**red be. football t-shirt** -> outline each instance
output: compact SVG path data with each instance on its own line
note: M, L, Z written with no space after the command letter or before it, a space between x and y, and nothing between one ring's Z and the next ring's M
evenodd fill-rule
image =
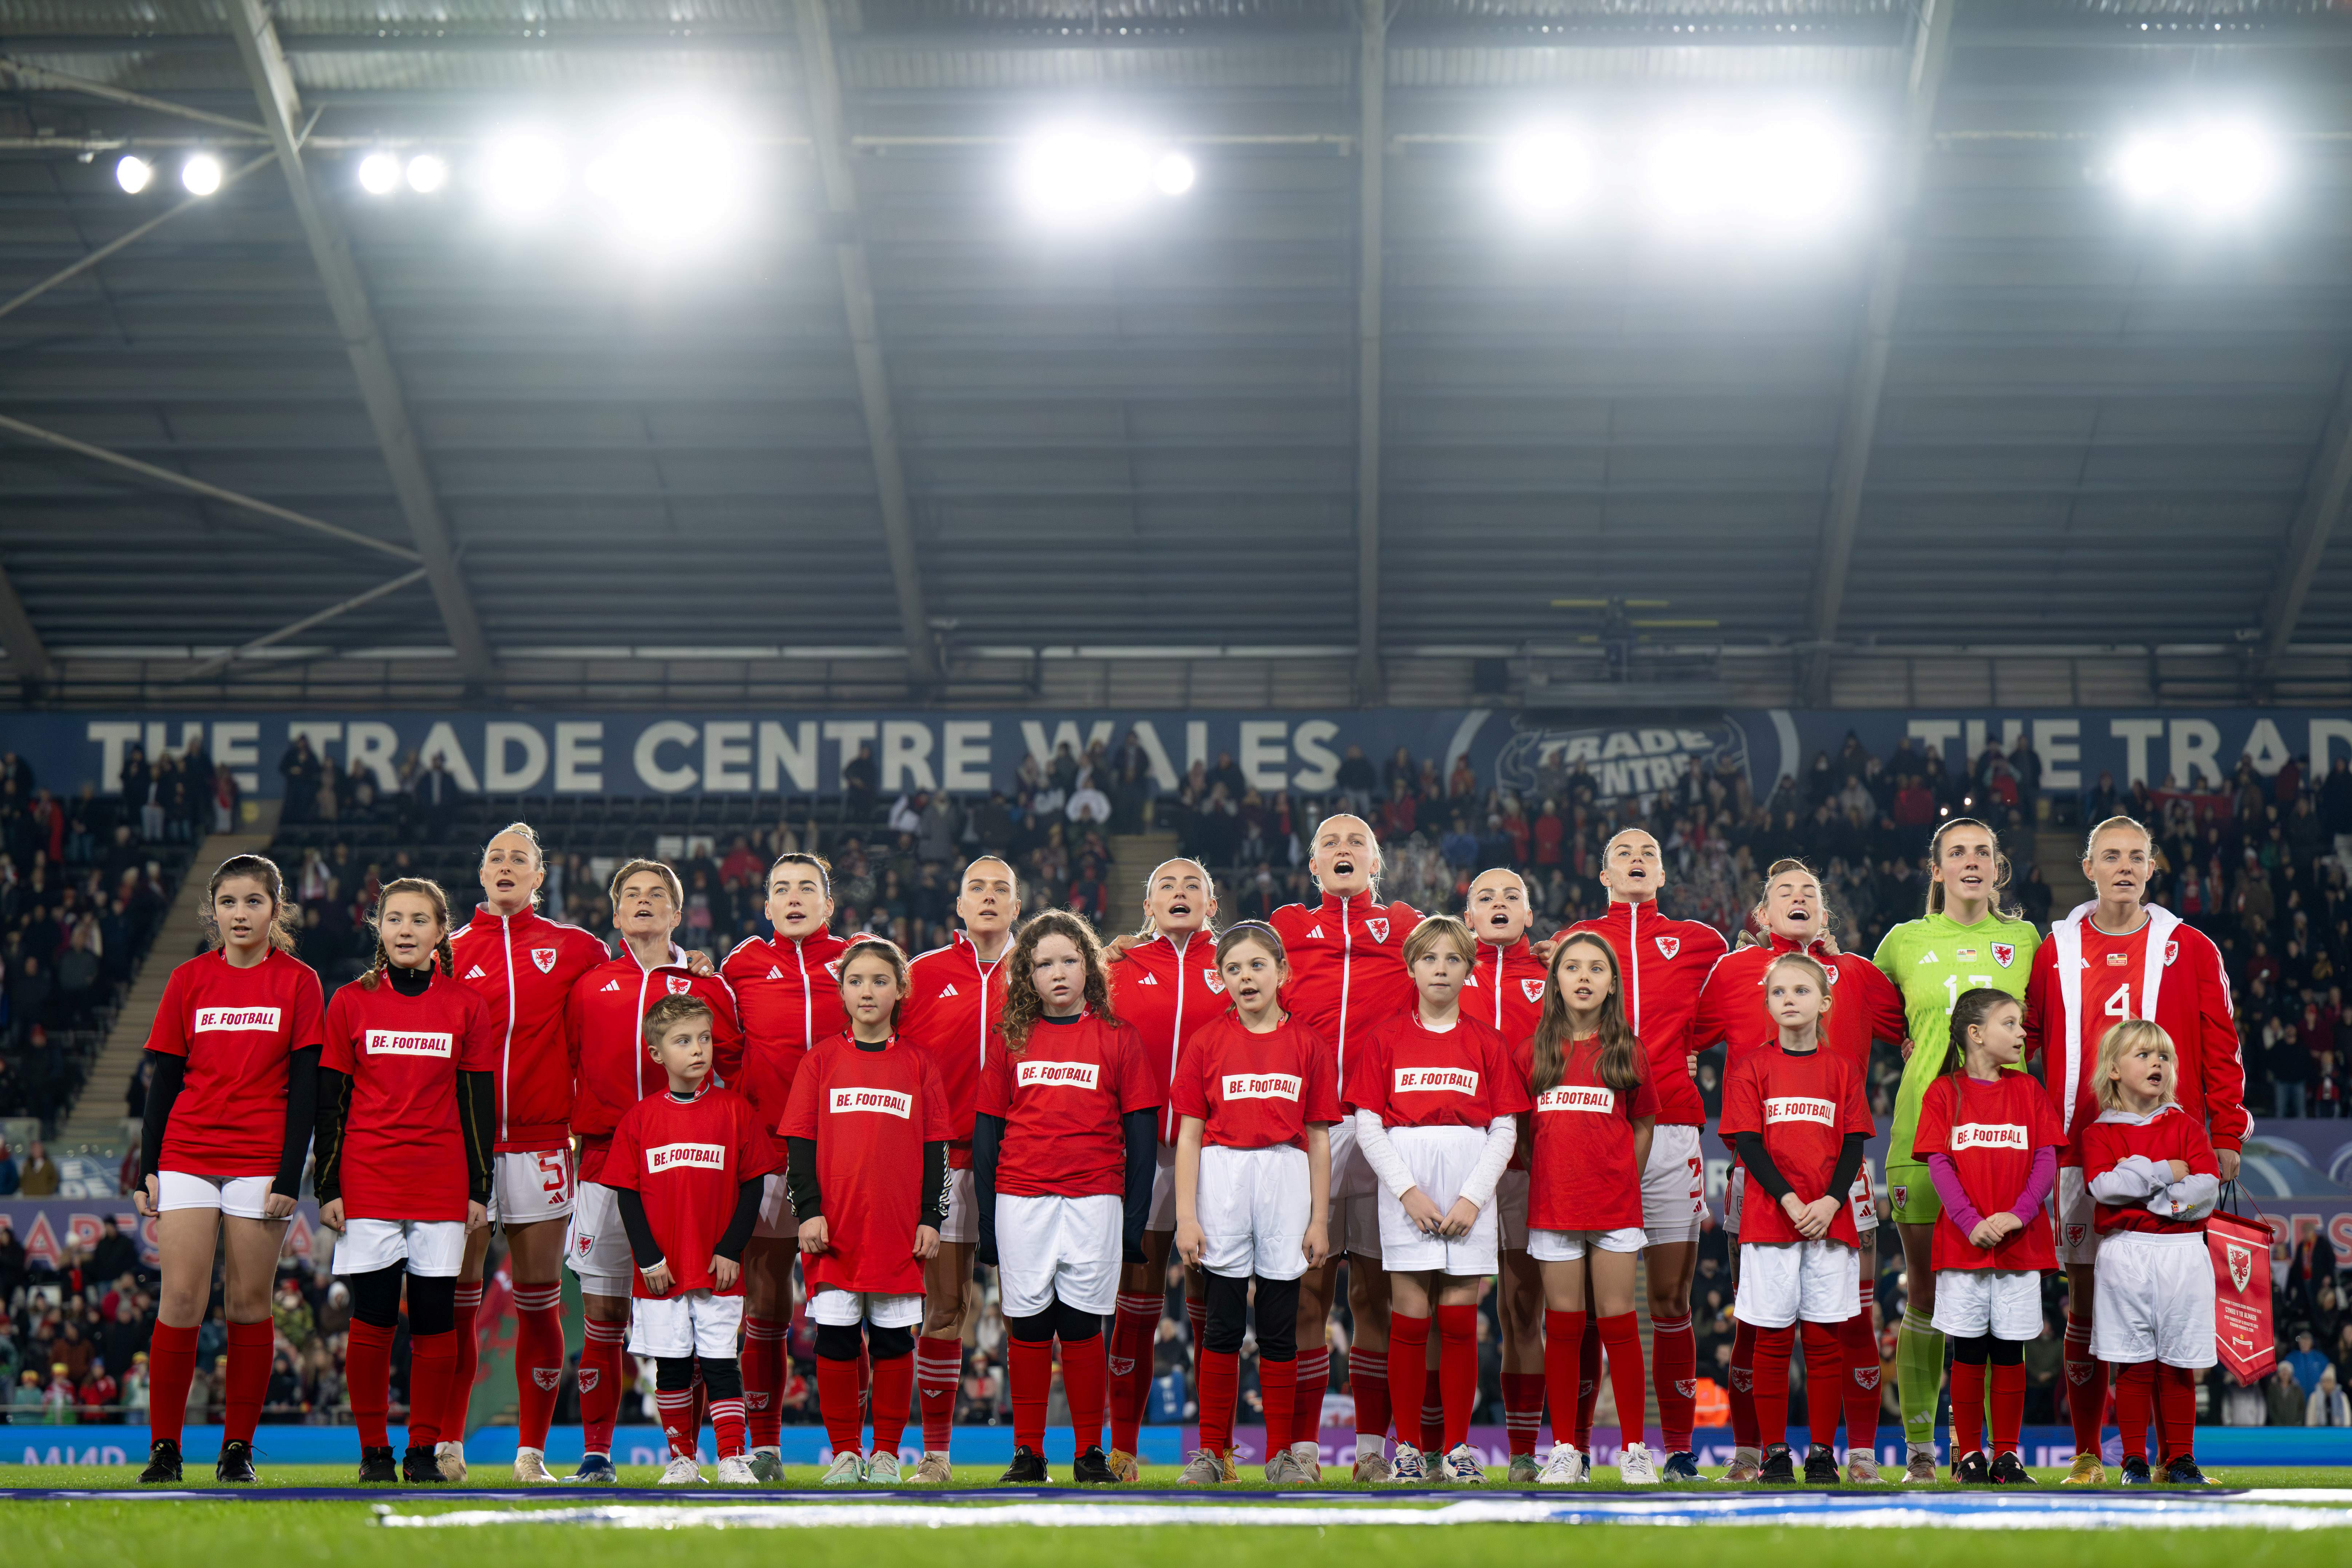
M1245 1149L1286 1145L1305 1149L1307 1124L1336 1122L1341 1114L1332 1051L1320 1036L1296 1018L1286 1017L1267 1033L1253 1033L1229 1010L1202 1026L1188 1043L1171 1081L1171 1112L1203 1121L1203 1145Z
M641 1269L632 1269L632 1295L638 1299L671 1299L691 1290L709 1289L721 1295L741 1294L741 1280L721 1291L709 1270L713 1253L732 1217L741 1184L778 1171L783 1162L761 1125L747 1096L707 1080L700 1093L683 1100L666 1089L649 1095L624 1113L611 1138L600 1180L606 1186L637 1190L651 1230L672 1276L672 1289L664 1297L648 1290Z
M1656 1119L1659 1103L1645 1074L1632 1089L1611 1089L1600 1079L1598 1037L1573 1040L1566 1050L1560 1082L1533 1098L1528 1219L1530 1228L1568 1233L1640 1227L1643 1223L1641 1172L1635 1159L1635 1121ZM1531 1040L1519 1049L1522 1074L1532 1055ZM1636 1065L1646 1068L1646 1058L1636 1050Z
M1726 1082L1719 1132L1727 1143L1742 1131L1760 1133L1766 1152L1798 1199L1809 1203L1826 1195L1846 1135L1874 1131L1859 1073L1850 1060L1823 1049L1801 1054L1776 1049L1753 1053L1733 1068ZM1741 1244L1790 1244L1801 1239L1782 1206L1769 1198L1750 1176L1751 1195L1741 1209ZM1839 1202L1826 1237L1859 1247L1859 1237L1849 1203Z
M1088 1012L1066 1021L1041 1017L1019 1055L1008 1054L1002 1034L992 1033L978 1084L976 1111L1005 1120L996 1173L997 1192L1014 1195L1121 1195L1125 1179L1124 1114L1139 1110L1157 1110L1165 1100L1137 1032L1128 1025L1108 1026Z
M945 1090L929 1053L895 1037L882 1047L866 1047L839 1033L813 1047L798 1068L779 1133L814 1142L818 1186L828 1230L829 1251L801 1259L808 1287L899 1295L923 1290L924 1264L913 1254L915 1233L922 1222L924 1143L950 1141L954 1130Z
M276 1176L283 1150L290 1057L297 1051L323 1044L324 1000L317 973L288 953L272 949L252 968L234 968L218 949L188 960L173 970L144 1048L186 1059L182 1092L173 1103L160 1156L161 1170L215 1177Z
M1417 1009L1376 1026L1347 1063L1342 1100L1349 1110L1371 1110L1387 1128L1458 1126L1485 1130L1498 1116L1524 1113L1532 1109L1525 1078L1498 1031L1479 1020L1459 1013L1452 1029L1434 1032L1424 1026Z
M459 1071L496 1072L504 1040L479 993L435 969L422 994L404 996L386 977L372 992L357 981L341 987L329 1005L321 1067L350 1076L352 1088L340 1161L341 1189L346 1218L462 1222L468 1212L467 1168L456 1089Z
M2064 1148L2069 1139L2044 1088L2025 1073L2004 1071L1991 1083L1952 1073L1940 1076L1927 1088L1919 1110L1912 1148L1922 1162L1931 1153L1949 1155L1965 1193L1981 1218L2011 1210L2031 1173L2036 1151L2043 1147ZM2021 1227L1990 1250L1974 1246L1948 1210L1935 1226L1932 1262L1937 1269L2048 1270L2057 1267L2048 1214L2037 1205Z

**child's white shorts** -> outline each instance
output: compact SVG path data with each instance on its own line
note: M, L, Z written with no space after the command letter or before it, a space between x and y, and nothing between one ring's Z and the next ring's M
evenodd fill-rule
M2042 1325L2040 1271L1948 1268L1936 1271L1933 1329L1949 1337L1970 1338L1987 1335L2006 1342L2028 1342L2039 1337Z
M2159 1235L2118 1229L2102 1238L2096 1265L2092 1352L2101 1361L2128 1364L2155 1361L2175 1367L2201 1369L2216 1363L2216 1292L2207 1237L2200 1231Z
M1799 1321L1838 1324L1856 1315L1860 1287L1859 1252L1853 1246L1824 1237L1817 1240L1771 1244L1742 1243L1739 1258L1740 1271L1734 1315L1738 1321L1761 1328L1781 1328Z
M1307 1269L1302 1242L1311 1210L1311 1177L1307 1152L1286 1145L1245 1149L1212 1145L1202 1148L1195 1211L1206 1242L1202 1265L1207 1272L1228 1278L1257 1277L1276 1280L1297 1279Z
M743 1314L743 1299L740 1294L719 1296L708 1289L698 1289L659 1300L634 1300L628 1349L635 1355L677 1359L695 1354L710 1360L736 1358L738 1335Z

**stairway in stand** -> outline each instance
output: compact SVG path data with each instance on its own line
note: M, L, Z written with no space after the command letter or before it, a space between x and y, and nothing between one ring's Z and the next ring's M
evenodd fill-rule
M1108 915L1105 921L1106 933L1136 931L1141 923L1141 911L1148 880L1154 868L1180 853L1177 834L1164 831L1113 836L1108 839L1113 863L1105 879L1109 891Z
M2095 895L2081 869L2083 832L2078 828L2043 824L2035 837L2034 860L2043 880L2052 889L2052 919L2055 921Z
M259 802L262 813L250 832L210 835L194 847L186 875L146 955L75 1105L65 1119L57 1142L68 1152L89 1145L121 1147L131 1134L126 1125L125 1096L173 969L202 948L207 886L213 868L233 854L265 852L273 839L278 802Z

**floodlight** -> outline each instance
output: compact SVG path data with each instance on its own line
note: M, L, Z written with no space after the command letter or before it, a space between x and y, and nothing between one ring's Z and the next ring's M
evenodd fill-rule
M1734 174L1739 201L1760 219L1781 223L1816 221L1834 216L1849 204L1855 193L1856 171L1848 142L1825 122L1806 119L1792 119L1767 124L1738 144Z
M2115 168L2117 182L2126 194L2136 201L2153 202L2171 193L2178 179L2179 150L2172 137L2151 133L2135 136L2126 143L2116 158Z
M2180 181L2182 193L2192 211L2208 217L2239 216L2262 204L2276 184L2280 172L2279 155L2273 142L2255 126L2242 122L2211 122L2197 127L2181 145Z
M1538 220L1556 220L1582 204L1592 187L1592 162L1583 142L1570 131L1547 127L1515 137L1505 144L1498 175L1507 199L1525 216Z
M565 162L561 149L553 140L535 132L512 132L493 139L486 149L480 170L482 187L491 206L504 217L525 219L542 214L560 197L566 180Z
M120 186L126 194L138 195L144 191L152 183L154 172L152 163L137 155L126 155L120 159L115 168L115 176Z
M1719 215L1732 195L1735 154L1727 139L1706 128L1681 128L1668 131L1655 144L1648 163L1649 192L1657 210L1669 219L1688 222Z
M1192 160L1181 153L1171 151L1162 154L1154 167L1154 184L1162 195L1172 196L1181 195L1189 191L1196 182L1197 171Z
M181 183L187 191L197 196L208 196L219 190L223 177L223 169L217 158L208 153L199 153L191 156L183 163L180 174Z
M446 184L448 174L447 165L440 157L427 153L413 157L407 164L406 178L411 189L419 194L428 195L438 191Z
M1044 132L1029 141L1020 163L1019 182L1024 202L1036 216L1056 225L1076 225L1116 217L1134 209L1153 187L1153 159L1140 140L1082 128L1063 128Z
M391 194L397 188L401 175L400 161L396 154L382 151L371 153L362 160L358 173L358 179L361 185L368 194L380 196Z
M618 236L635 248L655 252L676 252L712 242L734 226L747 211L751 186L741 139L708 121L677 113L646 120L622 135L609 151L588 164L583 182L612 212Z

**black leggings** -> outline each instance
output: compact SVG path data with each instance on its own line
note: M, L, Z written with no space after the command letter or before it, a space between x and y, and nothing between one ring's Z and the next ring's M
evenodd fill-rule
M450 1331L456 1325L457 1277L430 1277L405 1273L405 1263L396 1263L381 1269L344 1277L352 1296L352 1318L380 1329L391 1329L396 1324L404 1281L411 1335L429 1335Z
M1954 1362L1964 1364L1981 1365L1989 1362L1994 1365L2021 1365L2024 1342L1998 1339L1989 1334L1951 1340Z
M1038 1314L1024 1318L1005 1318L1009 1338L1029 1343L1046 1342L1057 1338L1066 1343L1076 1343L1100 1336L1103 1320L1097 1315L1074 1309L1055 1300Z
M1270 1280L1257 1276L1255 1310L1259 1358L1263 1362L1295 1361L1297 1354L1296 1323L1299 1280ZM1251 1278L1208 1274L1204 1348L1222 1353L1237 1353L1242 1347Z
M674 1393L689 1388L698 1365L708 1397L716 1400L740 1398L742 1392L739 1362L733 1358L719 1359L689 1356L657 1358L656 1389Z
M878 1362L908 1356L913 1352L914 1331L908 1327L887 1328L877 1325L864 1325L861 1340L861 1324L819 1324L815 1339L815 1353L819 1358L836 1361L854 1361L860 1357L861 1346L870 1347L872 1360Z

